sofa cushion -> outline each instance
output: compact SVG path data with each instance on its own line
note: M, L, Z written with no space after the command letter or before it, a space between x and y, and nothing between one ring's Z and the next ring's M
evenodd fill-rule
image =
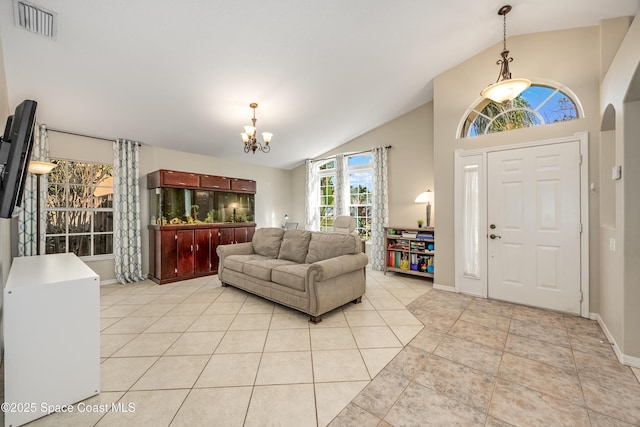
M252 241L253 249L255 253L271 258L276 258L278 255L284 232L284 230L280 228L260 228L255 231Z
M304 230L286 230L284 233L278 256L278 258L293 261L299 263L304 263L306 258L311 237L311 232Z
M262 255L252 254L247 255L230 255L224 258L224 267L237 272L242 273L244 272L244 266L247 261L265 259L270 259Z
M315 262L347 254L353 254L358 252L357 244L361 244L354 235L341 233L312 232L311 240L309 244L309 248L305 263L311 264Z
M286 287L304 292L305 290L305 278L310 264L291 264L293 265L280 266L273 269L272 274L272 281L278 284Z
M265 281L272 281L272 270L277 267L286 265L295 264L291 261L265 258L267 259L258 259L245 262L244 269L244 274Z

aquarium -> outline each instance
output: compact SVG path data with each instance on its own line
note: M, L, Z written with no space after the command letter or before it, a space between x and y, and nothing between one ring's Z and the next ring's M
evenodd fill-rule
M255 208L254 201L255 195L228 192L172 188L155 188L149 190L150 216L150 223L160 225L173 225L219 223L235 223L254 222Z

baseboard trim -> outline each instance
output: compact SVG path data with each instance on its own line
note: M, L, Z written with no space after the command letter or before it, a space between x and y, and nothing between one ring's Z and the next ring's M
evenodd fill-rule
M115 279L108 279L110 280L105 280L100 282L101 287L103 285L105 285L115 284L120 283Z
M434 289L439 290L451 292L457 292L456 288L451 286L442 285L440 284L434 283L433 286Z
M590 313L590 318L597 321L600 326L605 334L608 340L611 344L615 354L619 362L624 365L633 367L640 368L640 358L624 354L619 347L615 339L607 327L606 324L602 318L598 313Z

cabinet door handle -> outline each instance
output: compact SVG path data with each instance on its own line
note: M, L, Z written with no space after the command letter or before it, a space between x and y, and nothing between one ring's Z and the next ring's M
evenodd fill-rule
M193 246L194 245L190 245L191 252L193 252L193 248L194 250Z
M196 251L199 251L199 246L200 245L196 244Z

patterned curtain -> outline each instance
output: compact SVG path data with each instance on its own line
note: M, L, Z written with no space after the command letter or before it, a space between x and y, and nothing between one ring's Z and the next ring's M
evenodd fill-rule
M388 150L385 146L372 149L373 163L373 190L372 213L372 248L370 260L371 267L376 270L383 270L385 264L384 227L388 225L388 185L387 162Z
M45 212L48 181L47 175L41 176L40 194L37 196L37 184L38 176L28 172L25 182L21 207L18 220L18 256L31 256L37 254L37 245L40 244L41 254L45 254L46 220L46 212ZM45 124L36 124L34 127L32 152L31 156L31 160L40 161L49 161L49 147L48 132ZM37 221L40 220L40 226L41 234L39 243L37 236ZM37 197L40 197L40 214L38 219L37 204Z
M140 201L139 178L139 143L127 140L119 139L113 144L114 158L114 251L116 279L122 284L138 281L144 279L142 272L141 241Z
M346 205L347 198L346 191L348 191L348 185L345 180L345 158L344 154L337 154L335 164L335 188L334 197L335 209L334 218L340 215L349 215Z
M315 230L319 229L318 208L318 181L314 169L314 162L311 160L306 160L306 189L305 212L305 230Z

